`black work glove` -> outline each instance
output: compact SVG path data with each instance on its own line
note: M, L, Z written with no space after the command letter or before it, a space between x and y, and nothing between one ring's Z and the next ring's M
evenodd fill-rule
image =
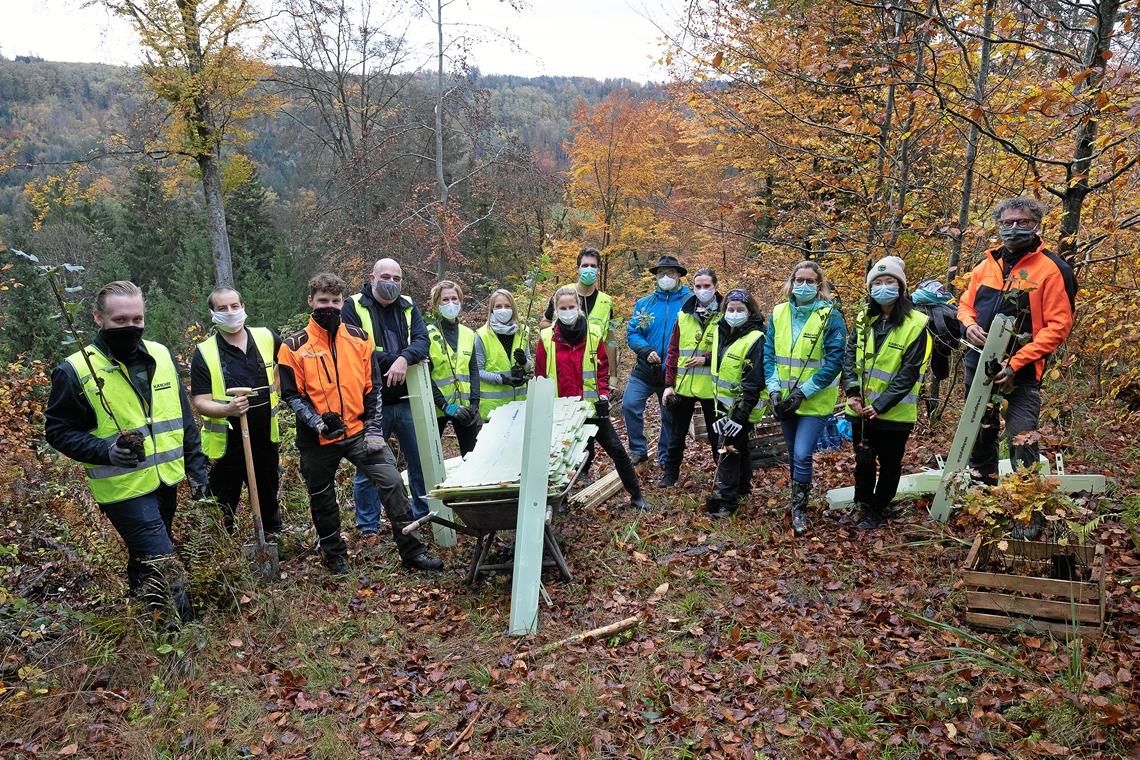
M317 431L320 435L327 439L332 439L342 435L346 432L346 427L343 419L339 413L329 411L322 414L320 426Z
M797 388L781 403L778 416L782 419L790 419L806 398L801 389Z
M505 385L511 385L513 377L513 372L503 372L498 374L498 383Z
M676 405L677 401L677 395L675 392L663 400L663 404L666 409L672 409Z
M516 366L511 370L509 384L513 387L519 387L527 383L530 375L523 366Z
M135 468L146 456L139 456L139 452L132 446L130 441L125 441L122 436L108 446L108 455L112 466L126 468Z
M526 352L520 348L513 351L513 359L516 367L525 368L527 361Z
M739 400L735 400L729 411L729 418L734 421L742 425L746 423L749 415L744 408L744 404Z
M465 427L473 425L478 419L478 412L475 406L471 405L467 405L459 408L453 416L453 420L457 423Z
M609 398L605 396L601 396L595 403L595 416L601 418L608 417L610 413L610 402Z
M200 483L190 479L190 493L192 501L201 501L208 498L210 496L208 484L204 483Z
M781 395L778 391L769 393L768 401L771 414L776 418L780 417L779 409L781 405Z

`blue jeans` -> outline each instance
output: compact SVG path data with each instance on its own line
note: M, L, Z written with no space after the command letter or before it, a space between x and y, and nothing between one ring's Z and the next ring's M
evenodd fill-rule
M622 398L622 411L627 433L630 455L635 456L647 456L648 446L644 433L644 413L649 395L655 395L658 399L661 418L661 431L659 435L657 447L657 458L659 465L663 465L669 445L669 432L671 425L671 415L660 402L664 387L654 386L631 374Z
M394 432L408 467L408 478L412 497L410 507L414 518L422 517L428 513L425 487L419 455L410 404L406 402L383 405L382 433L386 440ZM378 531L382 506L379 491L364 473L357 469L353 482L353 494L356 516L356 528L362 531Z
M791 474L794 481L802 483L811 483L813 472L812 456L817 442L828 421L830 415L814 416L793 414L790 419L780 421L789 454Z

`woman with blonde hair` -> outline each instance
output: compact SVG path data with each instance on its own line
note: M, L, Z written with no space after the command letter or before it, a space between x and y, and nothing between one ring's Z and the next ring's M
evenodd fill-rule
M496 289L489 297L486 323L475 332L483 350L479 358L480 398L479 409L481 418L486 421L494 409L506 403L526 399L526 383L533 372L526 330L520 323L513 294L507 289Z
M807 530L806 510L812 487L812 456L819 437L838 400L839 380L846 340L846 326L838 307L830 300L832 291L820 266L814 261L802 261L794 266L783 288L784 301L775 305L767 326L764 350L764 372L770 407L781 423L788 452L792 483L790 506L793 529L797 535Z
M481 421L479 414L480 395L479 356L483 351L481 340L475 331L459 322L459 316L462 309L463 291L459 284L450 280L442 280L433 286L430 294L429 355L439 430L441 437L449 420L457 437L461 455L466 455L474 448Z

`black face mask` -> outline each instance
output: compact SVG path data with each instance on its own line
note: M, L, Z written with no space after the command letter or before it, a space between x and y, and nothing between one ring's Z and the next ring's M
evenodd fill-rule
M99 333L102 339L116 358L123 360L132 358L137 352L142 339L144 327L132 326L115 328L102 328Z
M321 327L331 333L336 331L341 323L341 309L334 307L321 307L312 309L311 314L314 321Z

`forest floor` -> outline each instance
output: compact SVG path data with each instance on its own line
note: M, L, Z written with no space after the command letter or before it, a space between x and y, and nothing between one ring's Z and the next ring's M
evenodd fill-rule
M562 515L556 523L575 581L544 580L554 606L541 605L538 635L525 640L508 636L510 580L489 578L470 591L462 584L472 540L443 552L448 570L432 575L401 569L389 536L370 544L352 532L350 473L344 470L339 490L354 564L349 578L332 579L306 549L307 506L290 454L284 484L287 522L297 529L283 541L285 578L270 584L256 581L236 557L237 545L201 527L201 514L186 506L178 527L195 589L215 602L199 622L162 634L122 601L122 547L87 499L76 468L37 457L10 486L0 537L0 751L3 757L148 758L257 756L283 758L410 757L750 757L851 756L868 758L1130 756L1140 738L1135 666L1140 645L1140 448L1134 435L1140 416L1104 402L1095 408L1069 408L1042 436L1045 451L1065 448L1069 472L1102 472L1115 478L1119 487L1096 506L1104 515L1092 537L1107 547L1110 621L1102 640L1070 643L1047 635L960 631L964 602L960 568L979 524L957 515L947 526L931 522L921 500L902 518L871 534L857 532L850 516L814 510L810 534L796 539L787 521L785 468L757 471L752 502L733 520L713 521L702 514L712 470L706 446L692 449L681 485L666 492L648 488L658 508L649 514L630 510L622 493L596 509ZM562 648L532 661L515 657L548 642L633 615L642 616L640 627L609 639ZM817 490L851 483L850 447L816 456ZM932 463L934 450L944 451L952 428L917 431L907 456L907 471ZM657 480L655 468L642 466L646 483Z

